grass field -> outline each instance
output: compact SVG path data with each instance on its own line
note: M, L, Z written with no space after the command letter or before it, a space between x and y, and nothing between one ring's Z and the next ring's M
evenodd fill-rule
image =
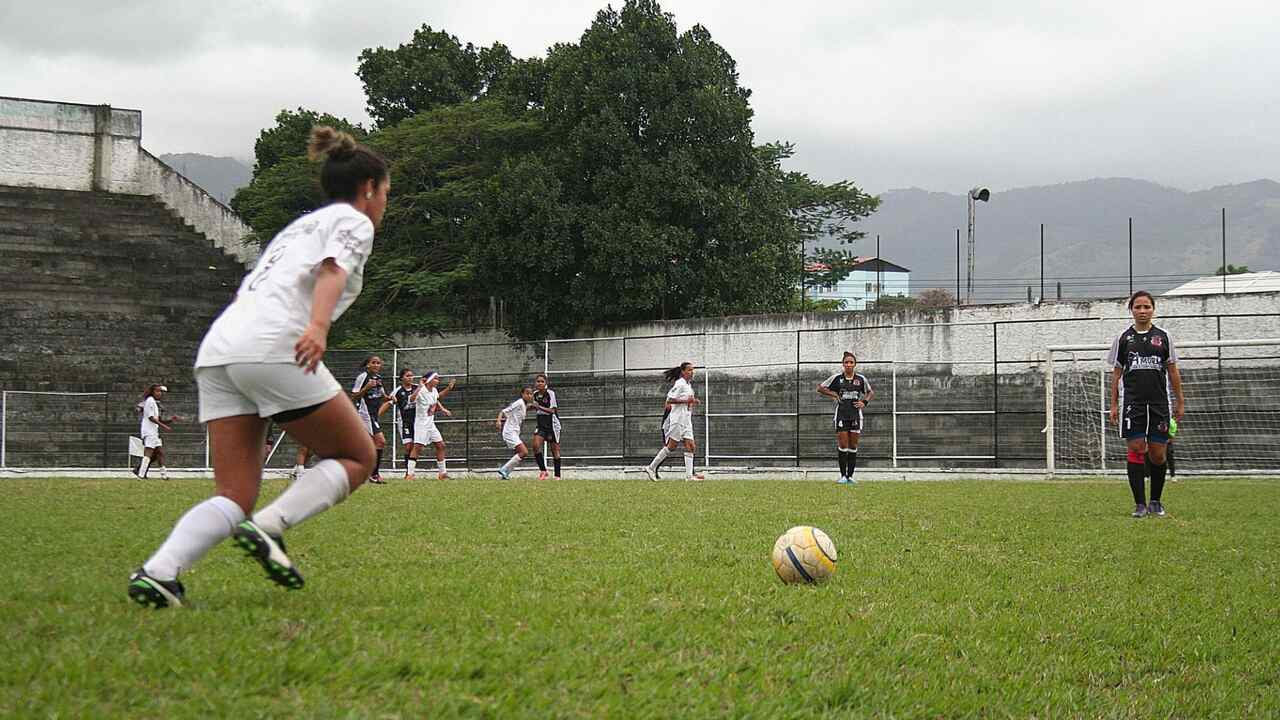
M365 487L343 505L293 531L287 542L309 585L291 594L272 585L227 542L184 577L191 608L148 612L126 600L126 576L158 545L179 515L211 490L209 481L3 480L0 716L75 717L893 717L1280 717L1280 483L1259 479L1185 482L1168 487L1166 519L1133 520L1124 480L1059 482L822 483L793 481L625 482L448 481ZM782 586L767 557L776 535L802 522L826 529L837 545L841 562L833 581L818 587ZM263 497L275 496L284 484L273 480Z

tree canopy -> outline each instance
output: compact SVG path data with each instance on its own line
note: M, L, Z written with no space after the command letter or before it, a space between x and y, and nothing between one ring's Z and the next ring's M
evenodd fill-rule
M799 309L807 248L821 238L856 239L856 221L873 212L878 201L847 181L823 183L782 167L795 150L786 142L757 144L751 125L750 90L741 86L735 61L699 24L682 31L654 0L629 0L599 12L577 42L556 44L543 57L515 58L500 42L483 49L425 25L398 49L365 49L356 72L364 84L374 131L311 110L283 111L258 140L254 181L232 201L263 243L295 216L320 205L315 165L304 158L306 134L317 121L351 129L392 163L392 198L359 301L342 319L340 342L373 342L460 325L491 297L506 301L510 332L528 338L571 333L581 326L608 322ZM822 283L835 283L848 273L847 253L816 251L808 258L824 261Z

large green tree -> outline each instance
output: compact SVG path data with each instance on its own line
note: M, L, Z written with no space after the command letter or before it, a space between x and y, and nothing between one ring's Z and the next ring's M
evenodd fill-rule
M701 25L679 33L674 19L651 0L629 0L620 10L602 9L578 43L554 46L547 57L543 120L547 129L547 147L537 158L509 166L493 185L495 200L477 241L485 277L493 291L532 301L510 304L514 332L526 336L570 332L582 324L672 316L788 310L800 277L800 251L776 152L755 147L751 126L750 92L739 85L735 62ZM524 273L500 265L502 258L525 255L536 246L540 272Z
M542 58L514 59L502 44L480 49L425 25L399 49L365 49L358 68L376 127L364 140L392 161L392 201L366 274L365 292L336 331L339 342L369 343L456 326L491 296L507 301L512 333L525 337L570 333L582 326L604 322L798 309L806 248L822 237L858 238L855 222L875 209L876 201L848 182L824 184L782 167L793 151L787 143L756 144L751 125L750 91L739 85L736 64L701 25L680 33L673 17L652 0L627 0L620 9L602 9L576 43L557 44ZM315 167L302 155L310 123L342 120L301 110L282 114L260 139L254 182L232 201L264 240L297 215L320 204ZM816 282L832 283L848 271L843 255L820 251L810 258L831 261Z
M499 42L488 48L478 48L470 43L463 45L457 37L425 24L415 31L411 40L395 49L379 47L366 49L360 53L357 74L364 84L368 112L380 128L392 126L419 113L478 99L510 69L514 61L509 49Z

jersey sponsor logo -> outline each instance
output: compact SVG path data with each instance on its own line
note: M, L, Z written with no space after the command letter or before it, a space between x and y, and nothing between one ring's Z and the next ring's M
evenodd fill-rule
M1162 347L1163 343L1162 339L1158 336L1152 337L1150 342L1152 346L1158 348Z
M1144 356L1132 351L1129 355L1128 369L1131 371L1148 370L1153 370L1158 371L1163 370L1163 361L1160 357L1154 356Z

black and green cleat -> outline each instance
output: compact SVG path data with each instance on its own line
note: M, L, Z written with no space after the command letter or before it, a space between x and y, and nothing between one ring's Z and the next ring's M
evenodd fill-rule
M301 589L306 582L294 566L286 553L283 539L269 535L250 520L245 520L238 524L233 532L232 536L237 545L258 562L272 581L281 586L291 590Z

